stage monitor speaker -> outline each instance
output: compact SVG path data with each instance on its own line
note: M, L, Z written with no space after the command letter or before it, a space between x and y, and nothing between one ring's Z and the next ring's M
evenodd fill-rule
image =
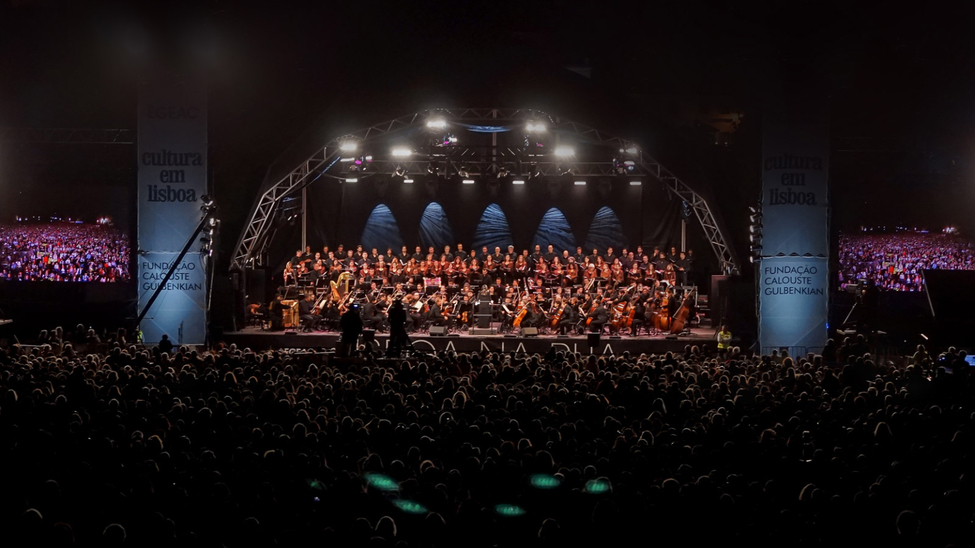
M589 333L587 336L587 340L589 348L596 348L600 343L600 333Z
M429 336L445 336L447 333L447 327L443 326L430 326Z
M471 335L476 336L489 336L493 334L493 330L489 328L474 327L471 331Z
M373 342L375 339L375 333L376 333L374 329L364 329L361 334L361 339L362 343L367 344Z
M523 327L520 333L522 337L538 337L538 329L535 327Z

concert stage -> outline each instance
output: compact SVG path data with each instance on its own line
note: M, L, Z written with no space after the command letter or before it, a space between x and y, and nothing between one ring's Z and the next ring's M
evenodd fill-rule
M471 352L483 350L508 352L544 353L554 346L559 350L601 355L652 353L660 354L669 351L682 351L687 344L706 346L711 350L717 348L713 329L691 329L691 334L674 338L659 336L622 337L618 338L602 335L596 346L590 350L588 336L578 335L561 338L550 335L535 337L505 336L501 335L477 336L466 333L446 336L414 335L410 337L415 349L424 352L442 351ZM238 347L259 350L291 348L313 348L334 349L339 333L304 333L264 331L257 327L249 327L240 331L224 333L222 340L227 344L236 343ZM378 334L374 338L380 349L385 349L388 344L388 335Z

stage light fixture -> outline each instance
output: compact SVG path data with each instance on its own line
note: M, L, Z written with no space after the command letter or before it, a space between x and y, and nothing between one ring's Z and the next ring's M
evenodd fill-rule
M753 234L760 234L763 227L763 225L759 224L754 224L749 227L749 232Z
M526 126L526 130L530 133L537 133L546 131L546 127L544 123L533 121L529 121Z
M504 178L508 175L508 171L505 167L501 167L498 172L497 174L497 178L500 179Z
M439 170L438 169L437 163L435 161L431 160L428 164L427 169L427 173L430 174L437 174Z
M436 118L427 121L426 126L432 129L442 129L447 127L447 124L445 120L441 118Z
M346 178L344 181L347 183L356 183L358 182L358 178Z
M341 158L340 161L342 163L348 163L353 162L357 159L353 157L348 157L346 158Z
M468 185L472 185L476 182L472 179L463 179L462 182L463 184Z
M586 181L582 180L578 180L574 182L574 185L579 186L584 186L586 185Z
M623 149L624 148L619 149L620 154L621 153L625 153L631 155L636 155L640 152L638 148L634 146L630 146L629 148Z
M642 184L642 182L638 180L633 180L629 182L630 186L641 186Z
M411 178L405 178L403 182L406 184L411 184L415 181Z
M575 151L572 147L568 146L560 146L555 148L554 152L556 156L566 158L575 156Z
M573 169L569 166L565 166L562 164L557 164L556 169L557 173L561 176L570 175Z
M468 178L469 174L468 169L466 165L464 165L459 168L458 169L458 175L463 178Z
M513 186L514 185L524 185L525 183L525 181L520 179L516 179L512 181Z
M406 171L405 171L403 167L399 165L398 164L394 170L394 175L400 177L405 176Z
M357 149L357 143L353 141L347 141L340 144L340 150L344 152L355 152Z
M751 234L750 233L749 238L750 243L755 244L760 243L762 238L763 237L759 234Z
M403 147L394 147L391 152L392 156L397 157L405 157L409 156L413 153L409 148Z

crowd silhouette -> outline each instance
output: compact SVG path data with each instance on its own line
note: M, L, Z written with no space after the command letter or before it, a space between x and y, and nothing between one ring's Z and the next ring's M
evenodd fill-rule
M876 362L865 339L831 342L821 356L750 356L733 347L714 355L696 346L663 355L449 353L392 361L361 351L346 360L315 352L255 352L230 345L207 353L174 346L171 352L131 345L124 330L102 338L80 325L73 332L45 331L36 345L0 348L0 453L6 472L0 503L5 545L62 546L557 546L630 543L701 546L716 542L766 546L882 545L887 546L962 546L972 539L972 388L964 353L952 348L936 356L921 346L906 367Z

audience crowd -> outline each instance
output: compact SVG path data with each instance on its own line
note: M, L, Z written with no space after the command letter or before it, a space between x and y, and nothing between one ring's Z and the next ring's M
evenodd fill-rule
M975 244L957 237L939 234L902 233L898 234L869 234L839 235L840 288L868 279L873 280L880 289L899 291L923 291L922 270L930 269L949 270L975 270Z
M0 280L79 282L112 282L129 280L130 249L127 235L115 228L90 224L55 223L26 225L0 225Z
M0 517L6 546L553 546L638 545L849 546L965 546L973 539L973 396L964 353L953 348L936 357L920 347L910 366L875 363L864 339L830 343L819 357L751 356L734 347L717 355L696 346L663 355L446 353L389 360L367 352L343 361L324 353L257 352L232 346L204 352L166 345L171 352L131 345L123 331L104 339L80 325L71 334L59 329L41 334L39 345L0 348L0 457L5 462Z

